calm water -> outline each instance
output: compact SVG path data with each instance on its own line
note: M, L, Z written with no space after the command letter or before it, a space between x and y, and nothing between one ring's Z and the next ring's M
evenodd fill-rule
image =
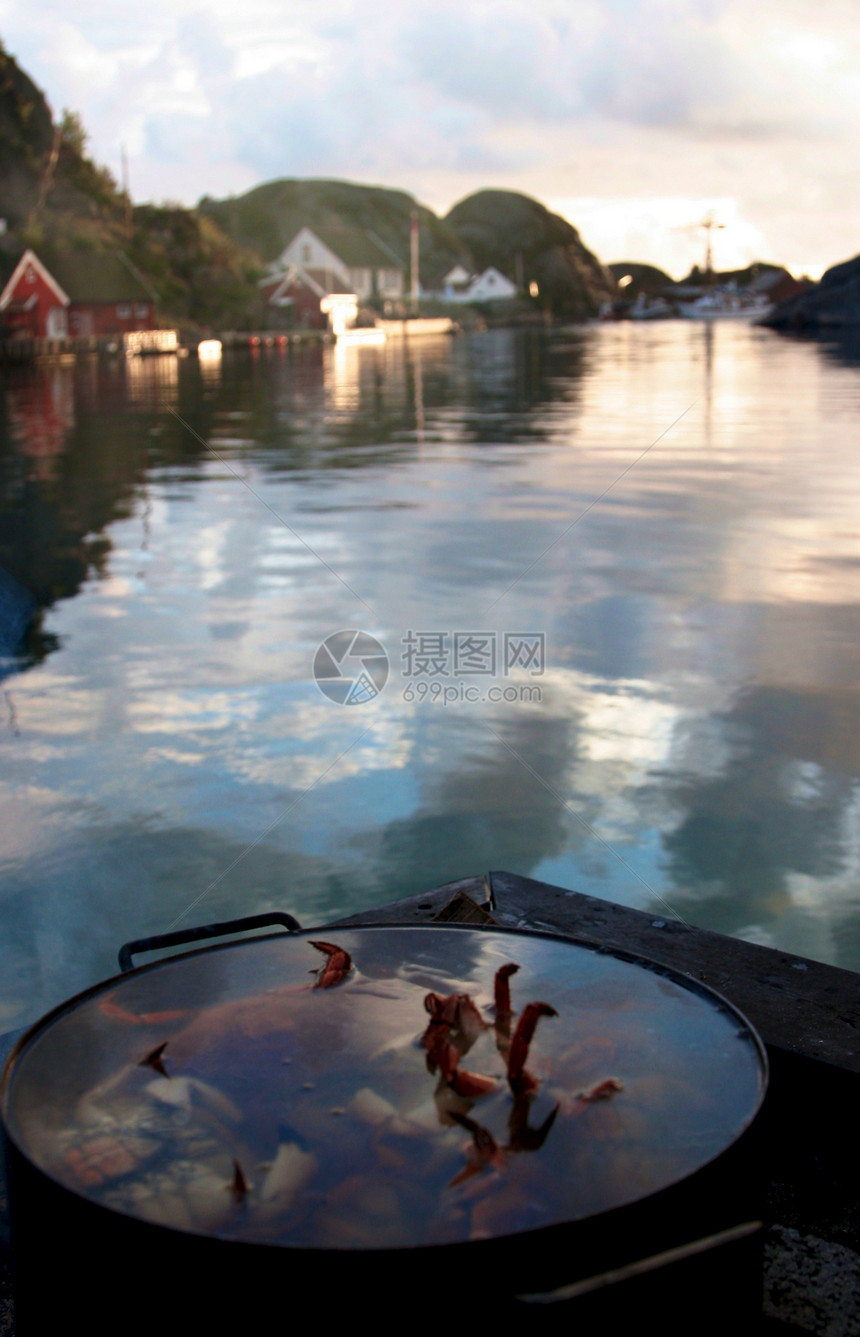
M514 871L860 970L860 368L851 350L792 341L738 323L601 326L553 336L498 331L414 347L237 353L212 366L173 360L49 367L14 374L1 386L0 566L43 610L22 654L10 655L14 585L0 585L7 645L0 688L0 1031L18 1027L67 994L114 971L117 945L142 933L281 907L309 924L495 867ZM377 636L391 659L385 690L365 703L338 706L320 692L311 669L319 642L345 627ZM545 635L544 673L522 664ZM505 645L521 662L504 673ZM434 699L434 682L458 700Z

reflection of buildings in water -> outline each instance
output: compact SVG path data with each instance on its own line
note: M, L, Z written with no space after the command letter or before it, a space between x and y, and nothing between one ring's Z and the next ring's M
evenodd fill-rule
M156 356L127 358L125 365L125 375L128 403L138 407L175 407L178 401L179 357L175 354L163 354Z
M357 412L360 406L361 358L371 358L376 363L377 348L373 347L366 348L336 342L333 346L327 347L323 354L323 374L327 402L335 411L344 413Z
M198 348L198 362L201 380L204 388L214 389L220 385L222 365L222 347L220 341L216 340L202 341Z
M382 384L388 396L406 397L414 413L418 439L422 440L425 427L425 372L445 368L450 361L452 340L449 335L423 337L419 339L391 339L385 345L365 347L338 343L323 350L323 375L327 403L338 412L353 413L360 411L362 386L374 382L377 386Z
M416 430L416 436L419 447L423 447L425 419L424 405L423 366L420 344L415 350L413 358L414 376L413 384L414 388L414 403Z
M72 365L60 363L40 370L20 383L11 385L6 390L6 404L12 435L22 453L33 460L32 475L38 479L49 480L54 477L56 457L64 451L68 434L75 424L74 369Z

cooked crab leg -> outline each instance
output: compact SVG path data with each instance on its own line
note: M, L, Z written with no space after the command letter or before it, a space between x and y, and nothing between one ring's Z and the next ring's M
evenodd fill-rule
M556 1010L544 1002L532 1002L527 1005L521 1015L512 1039L508 1059L508 1078L512 1091L517 1095L533 1091L537 1085L537 1080L525 1070L525 1063L538 1021L543 1016L558 1016Z
M494 993L495 1013L497 1021L508 1018L512 1015L510 988L510 977L520 969L519 964L509 963L499 968L496 973L494 983Z
M424 999L424 1007L430 1014L430 1020L420 1040L427 1051L427 1066L432 1074L439 1068L444 1080L455 1093L467 1099L476 1099L496 1089L498 1084L493 1079L458 1068L461 1055L468 1051L481 1031L488 1028L468 994L453 994L445 997L429 992Z
M341 983L349 973L352 963L350 955L343 949L333 944L322 941L311 941L310 945L328 956L328 960L319 973L314 988L323 989L334 987Z
M458 1067L460 1054L455 1045L449 1043L440 1049L438 1062L443 1078L455 1093L467 1099L476 1099L498 1089L494 1079L462 1069Z

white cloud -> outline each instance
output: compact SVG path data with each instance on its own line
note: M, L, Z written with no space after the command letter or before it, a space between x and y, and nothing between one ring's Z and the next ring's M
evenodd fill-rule
M352 0L322 0L318 4L249 0L240 7L214 0L203 10L196 0L155 3L140 17L99 0L88 0L70 21L67 7L48 0L36 11L19 0L4 0L0 23L8 47L48 92L53 105L79 109L91 134L93 154L117 171L123 141L130 151L133 190L138 198L222 195L280 175L338 176L403 186L440 208L490 183L561 199L625 200L685 196L700 202L719 196L734 200L752 245L756 232L774 255L796 264L829 262L855 251L856 177L845 164L860 118L857 10L839 0L768 0L754 7L737 0L585 0L575 8L558 0L428 0L413 6L382 0L371 9ZM591 242L609 260L612 224L600 229ZM650 239L666 265L669 238Z

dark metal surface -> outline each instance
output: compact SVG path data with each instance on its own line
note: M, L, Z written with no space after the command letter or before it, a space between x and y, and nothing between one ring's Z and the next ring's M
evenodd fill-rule
M854 1141L860 1064L856 1039L857 977L851 973L505 872L463 879L337 922L429 923L462 891L504 924L539 924L561 933L616 945L665 962L717 985L728 998L742 1005L767 1042L774 1074L759 1126L759 1166L769 1181L765 1281L767 1313L751 1329L760 1337L779 1337L850 1329L859 1306L860 1222ZM133 1286L142 1331L170 1333L181 1316L167 1294L165 1277L181 1279L182 1259L171 1253L163 1277L151 1272L145 1248ZM112 1284L93 1236L89 1263L79 1275L63 1267L53 1280L68 1283L57 1331L88 1318L91 1294L109 1291ZM225 1291L223 1322L217 1316L212 1332L266 1331L272 1315L263 1313L253 1290L235 1300L235 1287L219 1283L217 1266L209 1271L210 1283ZM8 1269L0 1267L0 1337L14 1337ZM416 1295L436 1297L447 1311L445 1276L418 1279ZM710 1294L699 1286L691 1297L684 1332L701 1331L697 1319ZM385 1286L371 1304L376 1321L386 1316L402 1325L404 1312L391 1313ZM35 1283L44 1285L45 1269L37 1210L34 1249ZM311 1281L301 1268L282 1268L281 1291ZM126 1312L128 1296L121 1296L115 1313ZM60 1248L64 1245L62 1221L56 1223ZM639 1327L648 1306L642 1305L636 1322ZM595 1321L602 1327L605 1311L601 1307ZM321 1279L325 1291L331 1286L331 1275ZM237 1304L233 1327L228 1309Z
M334 1272L357 1303L394 1318L389 1282L392 1260L391 1250L290 1249L214 1239L145 1223L84 1199L41 1171L10 1138L7 1150L12 1196L22 1337L50 1330L68 1310L70 1295L87 1308L92 1334L114 1332L113 1286L131 1289L142 1276L182 1275L195 1303L172 1300L167 1319L145 1292L130 1332L151 1332L158 1312L158 1328L172 1333L192 1321L218 1333L227 1313L234 1324L243 1314L259 1332L263 1304L271 1306L286 1274L300 1272L303 1283L323 1287ZM544 1290L636 1263L647 1251L672 1250L689 1240L731 1229L759 1215L762 1187L755 1172L759 1158L755 1126L749 1127L711 1161L662 1189L593 1216L507 1237L395 1250L397 1271L417 1293L430 1277L444 1288L446 1305L455 1303L462 1321L502 1320L522 1290ZM756 1279L760 1274L756 1244L730 1284L721 1286L722 1325L757 1312ZM181 963L254 950L256 939L209 946L124 975L120 984L154 978L163 967L186 973ZM663 1333L686 1333L692 1296L710 1267L723 1268L718 1259L695 1265L695 1286L675 1284L672 1303L660 1316ZM641 1285L652 1296L655 1282L626 1283L601 1303L617 1322L630 1320L641 1304ZM521 929L517 932L452 924L428 932L483 939L485 935L559 943L558 936ZM167 947L236 932L245 921L145 941ZM229 1267L237 1292L230 1297L205 1295L206 1282ZM581 1298L550 1307L553 1315L538 1319L535 1331L553 1331L560 1310L592 1302ZM621 950L600 955L652 970L638 955ZM686 990L718 1004L712 992L695 981L675 979ZM668 986L674 972L657 970ZM45 1290L46 1267L56 1283ZM62 1012L74 1011L77 1000L70 1000ZM270 949L278 937L259 939ZM145 948L129 943L128 954Z
M271 912L228 921L218 922L131 941L119 949L118 960L121 971L128 974L133 968L133 956L144 952L166 949L172 947L281 924L290 932L301 932L301 925L293 916L285 912Z

